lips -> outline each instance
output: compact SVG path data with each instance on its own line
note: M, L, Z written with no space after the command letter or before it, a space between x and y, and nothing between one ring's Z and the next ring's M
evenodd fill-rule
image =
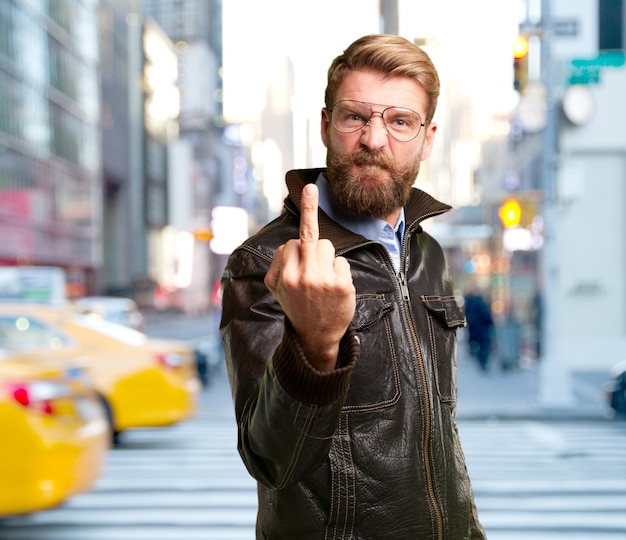
M353 166L359 170L364 173L372 173L389 172L389 168L384 165L375 163L371 163L353 162Z
M386 168L379 165L369 164L355 165L353 171L354 179L363 187L377 187L383 184L387 184L390 180L391 176L390 171Z
M363 170L370 170L374 171L383 170L391 170L394 166L384 154L374 154L361 152L361 155L353 155L353 164Z

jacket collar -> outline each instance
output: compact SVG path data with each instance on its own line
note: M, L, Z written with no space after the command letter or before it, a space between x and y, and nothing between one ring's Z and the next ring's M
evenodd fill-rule
M412 188L409 200L405 206L406 232L410 234L419 228L419 224L425 219L442 214L450 210L451 206L439 201L420 189ZM325 172L326 168L313 168L311 169L299 169L289 171L286 176L286 183L289 195L285 200L285 208L293 214L300 215L301 195L303 186L308 183L315 183L320 173ZM322 211L320 211L319 223L320 231L320 237L330 239L335 246L337 252L347 249L358 243L367 242L365 238L350 232L333 221Z

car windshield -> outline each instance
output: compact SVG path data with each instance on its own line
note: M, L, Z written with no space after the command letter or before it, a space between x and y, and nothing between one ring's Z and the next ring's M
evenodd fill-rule
M24 315L2 315L0 318L0 349L12 351L21 351L38 348L49 348L58 349L62 347L67 346L72 342L71 338L36 318Z

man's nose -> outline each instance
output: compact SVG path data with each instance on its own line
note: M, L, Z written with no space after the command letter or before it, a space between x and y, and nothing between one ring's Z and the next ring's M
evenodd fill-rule
M374 112L361 131L361 143L371 149L381 148L387 145L389 135L382 116L382 112Z

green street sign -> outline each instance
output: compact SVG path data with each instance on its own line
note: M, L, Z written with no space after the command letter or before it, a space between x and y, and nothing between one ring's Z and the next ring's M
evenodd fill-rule
M599 83L600 73L600 67L597 65L585 65L581 66L572 66L568 80L568 85Z
M588 59L573 59L570 63L570 71L567 83L571 85L578 84L585 84L598 83L600 79L600 73L603 67L620 67L625 65L626 61L624 51L605 51L600 53L596 58Z

